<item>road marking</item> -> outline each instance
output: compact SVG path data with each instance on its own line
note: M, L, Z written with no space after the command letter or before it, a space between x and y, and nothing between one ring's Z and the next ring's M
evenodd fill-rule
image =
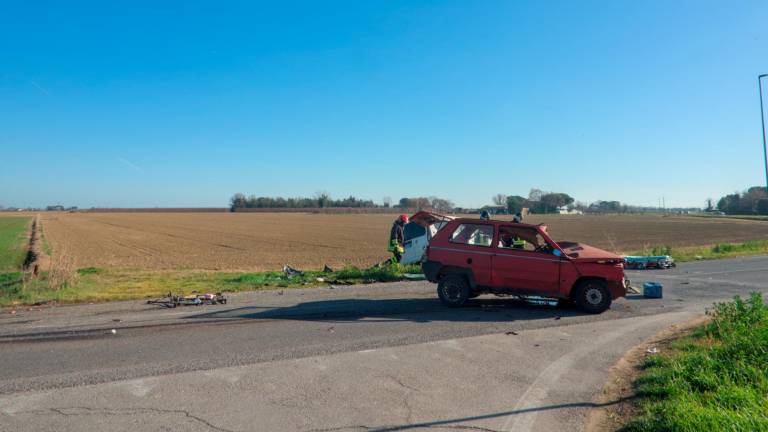
M624 325L618 326L608 334L601 334L600 343L596 345L587 344L576 350L566 354L549 364L536 378L514 406L513 411L535 408L541 406L549 394L547 389L553 390L557 389L563 375L569 372L574 364L579 360L590 357L602 347L613 344L617 340L625 337L645 327L656 325L658 321L651 319L666 316L665 314L645 317L651 321L631 327ZM504 425L500 430L515 432L528 432L532 430L538 415L537 411L533 410L523 413L508 417ZM685 312L678 312L673 315L686 314Z

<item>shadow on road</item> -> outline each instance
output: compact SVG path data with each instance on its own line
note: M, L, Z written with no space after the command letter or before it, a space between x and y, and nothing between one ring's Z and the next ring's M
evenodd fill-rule
M579 402L549 405L480 415L467 417L432 421L401 425L377 427L365 427L366 431L387 432L402 431L414 429L433 428L442 426L449 428L461 428L463 423L524 414L534 412L541 412L553 410L577 408L598 408L610 406L625 402L633 399L637 396L630 396L603 403L587 402ZM490 430L492 429L476 428L466 424L465 429ZM351 426L348 428L335 428L332 430L340 430L360 428L359 426Z
M342 321L346 322L360 320L367 322L386 321L401 321L406 320L416 322L447 321L465 321L480 322L548 319L584 315L576 309L566 309L547 304L537 304L513 299L484 298L472 299L463 308L448 308L440 303L439 299L425 299L399 298L397 299L342 299L311 301L285 307L249 306L199 314L187 317L187 319L280 319L295 320Z

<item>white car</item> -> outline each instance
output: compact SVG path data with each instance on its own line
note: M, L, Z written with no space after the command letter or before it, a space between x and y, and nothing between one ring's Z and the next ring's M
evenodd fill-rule
M408 223L404 226L404 250L401 260L401 264L415 264L421 262L425 254L427 245L437 232L448 222L454 219L453 217L425 211L419 211L410 218Z

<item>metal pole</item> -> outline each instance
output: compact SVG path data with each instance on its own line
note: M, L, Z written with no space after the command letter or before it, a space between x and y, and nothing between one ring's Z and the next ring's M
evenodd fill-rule
M768 148L766 145L766 138L765 123L763 105L761 78L768 76L768 74L763 74L758 77L760 100L760 105L762 132L764 152L764 157L766 180L766 190L768 193Z

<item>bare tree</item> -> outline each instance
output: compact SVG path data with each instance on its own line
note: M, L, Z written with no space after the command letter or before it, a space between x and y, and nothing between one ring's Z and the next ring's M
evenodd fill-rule
M540 201L542 196L546 193L541 190L542 189L532 188L529 193L529 195L528 200L534 202Z
M507 200L507 196L503 194L497 194L492 197L492 201L495 205L499 206L503 206L506 205Z

